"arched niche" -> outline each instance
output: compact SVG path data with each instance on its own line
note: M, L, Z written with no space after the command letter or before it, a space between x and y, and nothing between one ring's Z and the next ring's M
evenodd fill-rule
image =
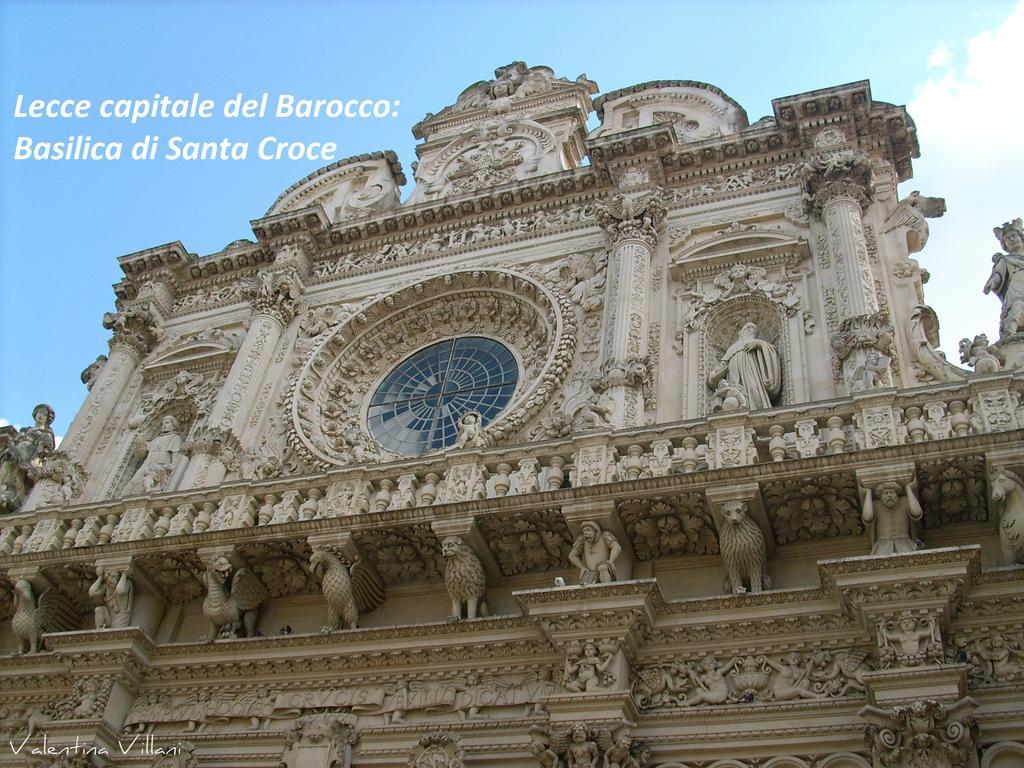
M775 757L769 760L764 764L764 768L809 768L808 763L800 758L788 756Z
M669 272L675 307L675 352L682 357L682 418L707 416L710 393L707 387L708 374L722 352L732 343L740 326L749 319L759 325L758 337L772 343L778 350L783 370L782 392L774 404L791 404L808 400L811 377L806 365L808 336L816 330L816 303L812 298L811 275L802 268L810 254L806 241L785 227L769 228L759 225L734 223L710 234L693 235L670 252Z
M1024 744L1006 741L995 744L985 750L979 768L1018 768L1024 765Z

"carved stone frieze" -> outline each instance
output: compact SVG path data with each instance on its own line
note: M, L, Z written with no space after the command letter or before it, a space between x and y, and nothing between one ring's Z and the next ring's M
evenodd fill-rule
M616 507L624 523L638 560L648 560L659 557L691 554L713 554L718 552L718 542L713 522L701 494L693 493L678 496L637 499L618 502Z
M862 673L870 669L868 653L862 650L831 651L822 649L815 652L741 656L722 661L711 655L697 662L676 662L641 667L636 670L633 692L640 710L648 710L679 707L717 706L729 704L823 699L865 695Z
M447 733L434 732L423 735L411 752L407 764L409 768L464 768L464 751L458 737Z

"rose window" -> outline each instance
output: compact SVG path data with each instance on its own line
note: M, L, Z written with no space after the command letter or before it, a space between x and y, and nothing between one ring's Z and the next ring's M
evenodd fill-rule
M470 412L479 413L484 426L493 421L510 402L519 379L519 366L513 353L500 342L488 338L472 336L446 340L421 349L405 359L386 375L371 397L367 414L367 423L371 436L385 449L398 454L414 455L451 446L456 442L461 417Z

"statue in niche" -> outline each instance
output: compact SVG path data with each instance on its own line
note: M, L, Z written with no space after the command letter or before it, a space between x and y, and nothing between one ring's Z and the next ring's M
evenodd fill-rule
M916 552L919 548L918 544L911 535L912 525L922 519L923 511L913 489L914 481L903 486L898 481L883 481L873 488L862 489L863 498L862 517L864 523L869 526L874 526L874 542L871 555L885 555ZM879 501L876 505L875 495Z
M598 583L610 583L616 580L615 562L621 552L621 546L614 534L603 530L596 522L589 520L581 523L581 532L574 543L568 559L575 566L580 569L580 585L586 586Z
M179 431L178 418L167 414L161 420L160 432L152 439L145 443L146 456L132 477L125 489L124 494L146 493L163 490L169 481L181 455L183 438Z
M727 349L718 365L713 369L708 379L708 384L714 391L723 379L727 379L731 386L739 388L745 393L750 410L768 409L781 392L781 370L778 352L772 344L757 337L758 326L752 322L747 322L741 327L733 344Z
M459 423L459 431L454 448L482 448L487 446L487 439L481 423L481 415L475 411L470 411L462 416Z
M998 253L992 256L993 266L991 274L983 289L986 295L994 291L1003 304L1000 320L1000 338L1004 339L1024 330L1024 226L1022 219L1018 218L992 230L1006 253Z
M97 629L130 627L133 597L133 587L128 568L121 570L106 570L97 564L97 578L88 591L89 596L100 603L95 609L95 621Z
M24 428L9 437L7 444L0 456L0 512L14 512L19 508L33 485L33 480L30 476L30 470L41 466L43 460L55 450L55 437L51 426L55 417L55 411L47 404L39 404L32 411L34 426Z

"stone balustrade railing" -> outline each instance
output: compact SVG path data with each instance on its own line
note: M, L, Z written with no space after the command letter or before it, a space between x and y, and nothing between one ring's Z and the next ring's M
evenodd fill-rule
M36 510L30 513L5 517L0 528L0 556L226 530L264 527L309 520L361 516L514 496L531 497L526 506L544 506L544 494L564 489L779 462L1016 430L1024 424L1020 394L1024 387L1024 378L1006 373L972 377L962 383L932 385L909 390L875 390L846 398L756 412L736 411L700 419L618 431L600 431L517 446L453 451L442 457L425 457L410 468L409 460L348 467L325 473L268 480L227 482L217 487Z

